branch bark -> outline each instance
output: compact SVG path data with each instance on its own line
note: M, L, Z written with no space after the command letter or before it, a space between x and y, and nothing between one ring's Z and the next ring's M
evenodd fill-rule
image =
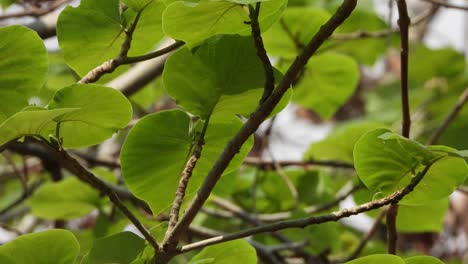
M410 184L401 190L397 191L390 195L381 199L363 204L347 209L342 210L329 214L314 217L314 216L293 220L279 222L261 226L222 236L219 236L190 244L181 247L178 254L190 251L212 245L230 241L255 235L265 233L278 231L291 228L304 228L311 225L315 225L333 221L337 221L343 218L369 211L391 204L396 203L402 199L405 196L414 190L414 189L419 183L433 164L440 158L434 160L424 168L424 170L414 177Z
M349 16L352 12L357 4L357 0L345 0L337 11L326 24L322 26L318 33L311 40L300 55L295 60L286 73L283 79L268 98L251 116L236 135L228 144L208 174L199 190L181 219L164 242L170 244L177 244L181 234L185 232L207 199L223 172L244 143L257 129L273 110L284 94L290 87L297 75L306 64L310 58L318 49L322 45L324 41L330 37L337 27L343 23Z
M401 70L401 93L402 115L402 135L408 139L410 136L411 121L408 91L408 64L409 42L409 29L411 22L408 11L406 0L397 0L397 6L399 15L398 24L400 29L401 43L401 52L400 56ZM398 211L398 200L390 205L387 214L386 222L387 224L387 250L389 254L396 254L398 235L396 225L396 219Z

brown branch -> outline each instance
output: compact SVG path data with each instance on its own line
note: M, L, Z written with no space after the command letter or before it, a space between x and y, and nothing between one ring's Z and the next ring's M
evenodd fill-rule
M260 226L264 224L262 221L257 218L257 215L253 215L249 213L244 211L241 207L227 200L214 196L212 202L216 205L221 208L225 209L228 213L232 214L232 217L237 217L242 220L254 226ZM298 247L293 249L296 254L302 257L306 260L306 263L323 263L320 259L316 257L311 255L302 248ZM289 238L282 234L277 232L272 232L271 234L273 238L282 243L289 244L295 243L289 239Z
M165 242L171 244L176 244L181 234L186 231L189 226L211 193L218 180L233 158L239 151L241 147L245 142L257 129L273 110L294 81L297 75L306 64L310 58L318 49L322 45L325 40L329 38L336 28L344 22L352 12L357 4L357 0L345 0L337 11L312 39L305 48L303 52L296 58L286 73L283 79L264 103L253 113L240 130L228 144L211 169L188 208Z
M320 166L329 167L339 168L354 169L353 164L346 163L338 161L324 160L310 160L306 161L276 161L280 166L284 167L295 166L305 168ZM274 169L274 163L271 161L265 161L255 158L248 157L244 160L244 164L258 167L264 170L270 170Z
M397 0L397 7L399 15L398 24L400 29L401 43L401 53L400 57L401 71L401 94L402 116L402 135L407 138L410 136L411 120L409 100L408 89L408 64L409 42L409 27L411 23L407 7L406 0ZM391 204L387 212L386 225L387 223L387 250L389 254L396 254L398 235L396 224L396 219L398 211L398 201Z
M32 184L25 189L28 191L23 191L22 195L13 201L13 202L2 209L0 211L0 216L2 216L7 213L14 208L22 203L36 191L43 183L42 181L38 181L38 182Z
M341 41L370 38L383 38L387 37L392 34L400 33L400 28L398 27L388 29L377 31L364 31L360 30L355 32L347 33L334 34L330 39ZM422 14L412 19L411 27L417 26L423 22L427 19L432 15L432 10L429 9Z
M264 90L260 103L261 104L270 96L273 91L275 84L275 79L274 74L273 67L270 61L264 46L263 40L261 36L261 32L260 25L258 20L261 6L261 2L257 2L254 10L253 5L249 5L249 13L252 36L253 38L257 53L257 57L259 58L262 63L264 70L265 83Z
M3 20L13 18L17 18L29 16L35 17L39 17L47 14L52 12L64 4L65 4L72 1L70 0L58 0L44 8L31 7L31 9L16 13L6 14L0 15L0 20Z
M50 151L54 156L55 160L59 161L68 171L75 175L79 179L88 184L95 189L106 195L113 203L132 223L140 232L148 242L155 250L157 253L159 250L159 246L155 239L137 218L126 206L121 200L115 191L107 184L83 166L75 159L62 149L57 149L51 146L44 144L46 146L50 149Z
M427 143L429 145L431 145L436 144L439 139L448 127L452 122L457 117L459 113L468 101L468 88L465 88L464 92L461 94L452 110L451 111L443 121L442 123L437 129L431 136Z
M144 11L144 7L143 9L139 11L129 29L124 29L125 34L126 36L122 45L118 56L113 59L106 61L100 65L93 69L84 76L79 82L83 84L97 82L104 74L111 73L120 66L123 65L135 63L152 59L163 55L173 51L178 48L185 43L178 41L171 45L160 50L155 51L145 55L134 57L128 57L128 53L131 47L131 43L133 38L133 35L142 13Z
M468 6L461 6L448 3L443 1L437 0L422 0L422 1L434 4L435 5L441 6L447 8L457 9L459 10L468 11Z
M314 206L309 206L304 208L304 212L308 214L314 214L319 213L332 208L338 205L342 201L348 197L353 193L361 188L360 186L352 186L349 188L343 188L343 191L339 191L336 196L336 199L328 203L322 205ZM284 211L286 212L281 212L269 214L260 214L256 215L257 219L268 222L278 221L285 220L291 217L292 213L288 211Z
M179 219L180 208L181 208L188 184L196 165L199 158L201 157L203 146L205 144L204 139L209 123L209 118L204 123L201 133L198 138L193 147L194 148L181 174L180 179L177 190L175 194L175 198L172 204L171 211L170 211L168 228L165 236L169 236L171 231L177 223ZM170 246L168 243L166 246Z
M314 217L314 216L293 220L284 221L261 226L237 232L204 240L183 246L179 250L178 254L213 245L259 234L278 231L293 228L304 228L311 225L315 225L335 221L354 215L369 211L391 204L396 203L409 193L412 192L422 179L433 164L441 158L437 158L425 167L424 170L414 177L410 183L406 187L383 198L347 209L345 209L329 214Z

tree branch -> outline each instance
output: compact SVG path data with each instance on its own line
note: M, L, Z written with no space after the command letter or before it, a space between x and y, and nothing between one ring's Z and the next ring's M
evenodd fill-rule
M273 91L275 83L275 79L274 74L273 67L270 61L264 46L263 40L261 36L261 31L258 19L260 11L261 3L257 1L255 10L252 5L248 5L249 9L249 13L251 29L252 35L257 52L258 57L262 63L264 70L265 82L264 91L260 103L261 104L270 96Z
M334 34L330 39L342 41L358 39L373 38L382 38L387 37L392 34L399 33L401 29L398 27L377 31L358 31L350 33L346 33ZM425 12L410 20L412 21L410 26L413 27L418 25L427 20L432 14L432 10L429 9Z
M164 243L176 244L181 234L185 232L207 199L223 172L244 143L257 129L273 110L285 93L290 87L297 75L306 64L310 58L318 49L328 37L329 38L336 28L344 22L354 9L358 0L345 0L343 4L331 18L319 31L312 39L305 48L303 52L297 57L286 73L283 79L264 103L260 105L257 109L246 122L241 129L228 144L218 159L215 163L202 184L187 210Z
M196 165L198 160L202 153L203 145L205 144L204 139L209 123L209 119L207 119L204 124L201 133L198 138L193 147L194 148L181 174L179 183L172 206L169 217L169 222L167 231L166 236L170 236L170 231L174 228L178 221L180 209L184 199L189 180L191 177Z
M138 13L129 29L124 30L126 36L118 56L113 59L106 61L100 65L93 69L84 76L79 82L83 84L97 82L104 74L111 73L117 68L122 65L130 64L143 61L152 59L163 55L171 52L178 48L184 44L184 42L178 41L171 45L160 50L155 51L142 56L132 57L127 56L129 51L131 47L131 43L133 36L135 30L144 8L138 12Z
M77 160L72 157L65 151L61 149L57 149L45 144L43 145L47 146L54 155L55 159L59 161L65 168L84 182L89 184L90 186L104 194L109 197L109 198L116 206L133 224L140 232L152 247L158 252L159 250L159 245L149 232L137 218L125 205L121 200L114 190L107 184L95 175L80 164Z
M422 179L433 164L441 158L437 158L425 167L424 170L414 177L408 186L384 198L363 204L347 209L341 210L330 214L313 217L315 216L292 220L284 221L261 226L245 230L235 233L215 237L190 244L181 247L177 254L179 254L216 244L226 242L259 234L278 231L291 228L304 228L311 225L315 225L335 221L354 215L369 211L391 204L396 203L409 193L412 192Z
M468 11L468 6L461 6L448 3L443 1L437 0L422 0L422 1L430 3L447 8L457 9L465 11Z
M276 161L277 164L283 167L294 166L306 168L320 166L337 168L354 169L353 164L346 163L338 161L326 160L309 160L307 161ZM255 158L248 157L244 160L244 164L247 165L256 166L264 170L274 170L274 161L266 161Z
M47 14L55 10L64 4L65 4L72 1L70 0L58 0L44 8L31 7L31 9L22 11L22 12L6 14L0 15L0 20L3 20L12 18L27 17L25 16L39 17Z
M397 6L399 15L398 24L400 29L401 43L401 53L400 57L401 69L401 93L402 115L402 135L408 139L410 135L411 121L409 100L408 91L408 64L409 42L409 27L411 23L407 7L406 0L397 0ZM391 204L387 212L387 216L386 220L387 226L387 234L388 238L387 245L388 246L387 250L389 254L396 254L398 235L396 225L396 219L398 211L398 201Z

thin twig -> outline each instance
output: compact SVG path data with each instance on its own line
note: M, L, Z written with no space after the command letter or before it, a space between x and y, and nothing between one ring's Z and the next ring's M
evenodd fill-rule
M457 9L459 10L468 11L468 6L461 6L448 3L443 1L437 0L422 0L422 1L434 4L435 5L441 6L447 8Z
M304 212L308 214L315 214L331 209L336 206L342 201L361 188L360 186L351 186L349 187L345 186L343 189L338 192L335 199L331 202L316 206L309 206L304 208ZM259 214L255 216L262 221L271 222L285 220L291 217L292 213L288 211L284 211L286 212L281 212L269 214Z
M294 204L292 208L290 209L297 209L300 203L300 199L298 190L297 189L294 185L294 184L288 176L281 165L277 162L276 162L273 154L269 147L267 145L267 149L273 164L276 172L281 178L288 188L294 200Z
M64 4L65 4L72 1L70 0L58 0L44 8L41 8L31 7L31 9L16 13L13 13L0 15L0 20L3 20L12 18L27 17L25 16L39 17L47 14L52 12Z
M409 100L408 89L408 65L409 43L409 27L411 23L407 7L406 0L397 0L397 7L399 15L398 24L400 29L401 45L401 53L400 57L401 71L401 94L402 116L402 135L407 138L410 136L411 120ZM398 201L391 204L387 212L386 225L387 223L387 250L389 254L396 254L397 246L398 234L396 226L396 221L398 210Z
M1 210L0 211L0 216L4 215L5 214L14 208L22 203L29 197L34 193L34 191L38 189L43 183L42 181L39 181L32 184L25 189L29 190L27 192L23 192L21 196L16 199L11 203L5 207Z
M121 200L114 190L107 184L83 166L75 159L68 154L65 150L61 149L56 149L52 147L47 145L55 155L56 160L58 160L65 168L84 182L88 184L95 189L106 195L133 224L140 232L143 236L148 242L155 250L157 253L159 250L159 246L155 239L150 233L130 210L126 206Z
M169 235L171 231L178 222L180 209L181 208L188 184L196 165L199 158L201 157L203 146L205 143L204 139L209 123L209 118L204 123L201 133L198 138L193 147L193 151L190 156L181 174L180 179L173 203L170 211L168 228L166 234ZM169 245L163 245L163 247L168 246L172 246L168 244Z
M28 193L28 188L26 178L22 173L17 166L9 153L2 152L2 156L3 155L5 159L12 168L15 175L17 177L21 184L23 189L23 193L26 194Z
M305 161L276 161L276 163L283 167L295 166L305 168L320 166L338 168L354 169L353 164L338 161L326 160L309 160ZM257 158L248 157L244 160L244 164L258 167L264 170L269 170L274 169L274 163L271 161L264 161Z
M401 32L399 27L392 28L378 31L362 31L362 30L354 32L348 33L344 33L334 34L330 39L342 41L358 39L373 38L382 38L390 36L391 34L395 34ZM413 21L410 26L413 27L418 25L423 22L432 15L432 11L430 9L425 12L410 20ZM390 0L393 1L395 0Z
M190 244L181 247L178 253L179 254L201 248L212 245L247 237L259 234L293 228L304 228L311 225L315 225L339 220L347 217L376 209L400 201L403 197L412 192L435 162L442 158L435 159L429 164L417 175L413 178L409 185L404 188L389 195L381 199L359 205L348 209L344 209L333 213L319 216L314 216L293 220L284 221L261 226L222 236L218 236L213 238L204 240Z
M143 9L139 11L129 29L124 29L124 31L126 36L122 45L118 56L113 59L106 61L100 65L96 67L86 74L79 82L84 84L97 82L104 74L111 73L117 68L122 65L131 64L152 59L166 54L173 51L181 46L185 43L178 41L171 45L160 50L155 51L145 55L133 57L128 57L128 53L131 47L131 43L133 38L133 35L142 13L144 11L144 7Z
M436 144L439 139L448 127L457 116L464 106L468 101L468 88L465 88L464 92L461 94L457 101L455 105L439 127L437 129L431 136L427 143L429 145L431 145Z
M227 210L227 212L232 214L232 216L237 217L242 220L254 226L262 226L264 223L257 218L257 215L253 215L249 213L244 211L241 207L227 200L214 196L212 202L216 205L221 208ZM318 257L311 255L302 248L298 247L293 250L297 255L303 257L306 261L306 263L323 263ZM271 234L273 238L282 243L289 244L295 243L289 239L289 238L282 234L277 232L272 232Z
M260 25L258 20L261 6L261 2L257 2L254 10L253 5L249 5L249 13L251 29L252 35L256 49L258 57L262 63L264 70L265 83L264 90L260 103L261 104L270 96L273 91L275 84L275 79L274 74L273 67L270 61L264 46L263 40L261 36L261 32Z
M166 242L173 243L177 243L181 234L185 232L205 202L208 198L223 172L248 138L255 132L260 125L270 114L294 81L297 75L306 64L310 58L327 39L328 39L338 26L342 24L349 16L357 5L357 0L345 0L337 11L312 39L305 48L303 52L297 57L288 70L283 79L264 103L253 113L240 130L228 144L211 169L185 213L173 230Z

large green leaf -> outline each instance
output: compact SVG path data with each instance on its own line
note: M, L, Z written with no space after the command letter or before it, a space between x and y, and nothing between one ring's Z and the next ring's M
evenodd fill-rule
M327 11L318 8L290 7L285 12L278 23L274 24L270 30L266 32L263 36L266 48L269 54L284 58L294 58L300 51L318 31L323 24L329 19L330 15Z
M127 28L133 21L135 14L135 10L129 9L122 15L119 10L119 0L96 1L92 0L83 0L80 5L76 8L69 6L60 14L59 20L57 26L57 33L62 51L69 66L82 76L92 69L106 61L116 57L119 53L123 42L125 38L125 34L122 28ZM152 1L143 11L139 22L133 36L131 46L129 53L130 56L140 55L149 50L161 39L163 35L161 27L161 17L164 6L161 1Z
M418 205L414 206L401 204L398 211L396 224L397 228L400 232L407 232L411 233L426 232L441 232L443 229L443 221L448 209L449 203L448 197L436 201L432 200L428 203L423 205ZM423 183L419 184L422 185Z
M132 110L130 102L118 91L104 86L92 84L75 84L58 91L48 106L49 109L74 108L79 108L79 110L64 115L57 119L60 123L60 135L63 139L63 147L82 147L97 144L110 137L120 129L124 128L129 122L132 116Z
M28 204L31 209L32 214L41 218L54 220L55 219L72 219L85 216L98 206L101 199L99 192L75 178L68 178L56 183L48 183L43 186L37 191L33 195L28 201Z
M155 214L167 209L171 204L178 184L181 172L187 159L194 135L200 131L196 129L189 129L194 126L187 114L179 110L171 110L149 115L141 119L130 132L122 148L121 157L123 176L127 185L134 194L148 203ZM192 175L186 197L191 198L200 184L227 143L241 125L239 120L213 121L209 124L201 157L198 161ZM231 172L240 165L252 145L250 140L244 146L225 172Z
M257 264L257 258L255 249L247 242L243 240L235 240L230 242L229 242L207 247L204 249L190 260L189 264L206 264L211 263L236 264L240 263L247 264Z
M27 105L27 99L43 85L47 77L48 67L47 51L42 41L35 31L22 26L7 26L0 29L0 64L0 97L3 101L0 105L0 123L4 120L20 110Z
M360 179L369 189L384 195L405 187L418 172L425 166L429 164L437 155L418 143L401 137L387 129L377 129L367 133L361 137L356 144L354 150L354 163Z
M52 264L66 264L75 263L80 247L77 240L70 231L62 230L49 230L42 232L24 235L0 247L0 259L2 257L12 261L10 263L23 264Z
M163 13L163 28L166 34L175 39L179 39L184 41L191 47L198 45L204 40L215 35L222 34L232 34L249 35L251 31L250 26L243 22L250 21L247 9L240 4L227 1L218 1L202 0L196 4L187 2L179 1L170 4ZM281 15L286 7L287 0L271 0L262 2L259 20L262 31L267 30Z
M144 250L145 246L145 241L141 238L133 233L129 232L122 232L107 237L101 238L96 240L88 256L88 263L91 264L120 263L130 263Z
M363 121L356 121L347 123L342 126L335 129L323 140L312 144L304 155L304 160L316 160L320 159L327 160L335 160L353 163L353 150L355 144L363 134L373 129L385 127L386 126L382 123Z
M29 107L20 112L17 113L0 124L0 146L6 143L9 141L23 137L28 135L32 136L48 134L50 127L54 127L56 123L55 119L65 114L79 110L75 108L64 108L49 110L37 107Z
M463 183L468 175L468 166L464 160L464 159L456 157L445 157L433 164L417 188L403 199L400 203L408 205L420 205L432 203L433 200L438 200L449 196L457 187Z
M376 255L371 255L367 256L347 262L345 263L348 264L383 264L381 263L390 264L405 264L405 262L399 257L395 255L385 254L374 254Z
M236 114L248 115L255 109L260 99L264 84L264 76L262 64L257 57L253 42L250 37L245 37L225 35L212 38L196 49L193 53L187 48L181 49L171 56L165 66L163 77L165 87L170 96L176 99L177 104L192 114L200 116L205 119L211 114L218 112L225 116Z
M330 118L347 100L352 95L358 84L359 80L359 67L355 60L348 56L332 53L325 53L312 57L309 61L306 66L302 76L296 87L293 101L303 106L316 112L322 117L326 119Z
M412 257L404 259L404 260L406 263L407 264L444 264L443 262L438 259L431 256L414 256L416 257Z

